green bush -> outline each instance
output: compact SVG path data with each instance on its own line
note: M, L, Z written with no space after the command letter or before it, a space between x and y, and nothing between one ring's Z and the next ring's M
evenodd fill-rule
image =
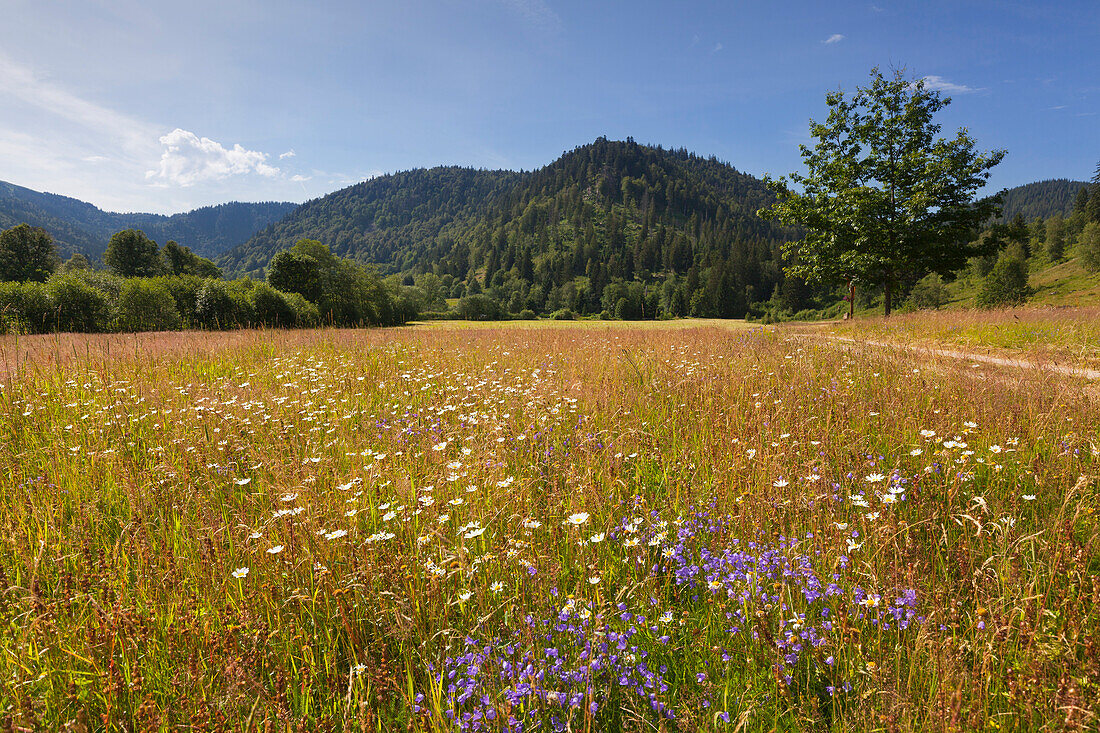
M68 274L62 274L53 276L46 286L53 304L55 318L53 327L60 331L81 332L95 332L107 330L110 324L110 305L106 294L95 288L81 278Z
M503 313L500 304L492 298L483 294L469 295L459 300L457 311L459 318L467 320L501 320Z
M196 311L198 296L206 281L204 278L193 275L182 275L157 278L168 290L172 296L181 315L184 327L193 327L198 325Z
M938 309L948 302L948 293L941 276L935 273L931 273L917 282L909 293L907 304L916 310L931 309Z
M120 332L178 330L182 324L182 318L171 293L164 283L156 279L138 278L130 278L123 284L115 308L115 326Z
M315 327L320 323L321 317L317 305L309 301L303 296L297 293L282 293L285 301L294 313L294 322L297 327L302 328L310 328Z
M67 273L78 278L83 282L104 294L110 304L117 302L123 284L125 279L103 270L75 270Z
M1022 245L1013 244L1003 251L984 280L976 299L978 307L989 308L1022 304L1030 298L1032 291L1028 282L1028 266Z
M4 331L10 333L44 333L52 330L54 321L52 304L47 288L43 283L31 282L0 282L0 319L3 323Z
M537 316L533 310L524 308L517 315L518 320L536 320Z
M563 308L553 312L549 317L553 320L575 320L576 316L573 311L567 308Z
M241 280L230 283L218 280L207 280L200 291L196 303L196 322L205 328L226 330L251 325L255 320L255 315L249 297L249 288Z
M253 286L248 294L251 304L255 325L261 325L283 327L291 327L296 325L296 314L294 309L286 299L285 294L265 283L259 282Z

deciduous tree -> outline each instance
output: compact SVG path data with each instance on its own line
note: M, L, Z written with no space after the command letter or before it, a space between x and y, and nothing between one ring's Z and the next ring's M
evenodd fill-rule
M57 267L58 259L56 248L50 235L41 227L32 227L25 223L0 232L0 281L31 281L44 282Z
M806 236L785 246L788 273L825 284L840 281L882 284L885 294L885 312L889 315L898 283L913 282L933 271L945 275L961 267L968 257L983 253L972 235L979 225L997 212L997 200L972 201L974 195L1006 153L998 150L983 154L976 151L975 142L964 128L948 139L939 136L941 128L934 116L951 101L919 80L909 80L900 69L890 77L872 69L870 84L847 97L842 90L826 95L829 114L825 123L811 122L810 133L817 140L813 148L799 146L808 173L784 178L767 180L779 201L760 215L803 227Z
M109 241L104 257L104 262L111 271L123 277L154 277L165 273L165 266L155 242L147 237L141 230L128 229L115 233Z

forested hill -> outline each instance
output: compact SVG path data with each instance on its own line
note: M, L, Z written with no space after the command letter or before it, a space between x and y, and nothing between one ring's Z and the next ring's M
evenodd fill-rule
M24 223L45 228L51 234L63 258L77 252L97 260L103 253L112 234L123 229L137 228L162 245L169 240L174 240L204 257L215 257L248 239L252 234L295 209L297 204L282 202L246 203L234 202L201 208L171 216L137 213L130 214L106 212L89 203L65 196L40 192L0 181L0 230Z
M1047 218L1056 214L1066 217L1073 211L1076 198L1081 190L1089 185L1087 182L1064 179L1052 179L1027 184L1006 190L1002 201L1003 209L1001 219L1009 222L1019 213L1029 222L1037 217Z
M222 257L220 263L229 272L258 274L274 254L305 238L323 241L335 254L373 263L384 263L403 270L405 264L424 259L423 247L430 247L444 228L457 222L470 223L484 215L491 203L522 180L525 174L508 171L489 171L458 167L439 167L430 169L418 169L381 176L306 202L283 219L268 226Z
M625 315L652 314L657 307L667 314L743 316L751 304L769 299L782 281L779 244L795 234L758 218L755 211L773 200L761 181L717 160L686 152L602 139L570 151L546 167L529 173L448 168L409 171L374 179L310 202L223 257L219 263L228 272L257 272L277 251L291 247L298 238L320 239L338 254L378 264L385 273L431 273L441 279L447 295L458 297L483 290L508 311L550 312L564 307L583 313L620 310ZM809 297L803 286L787 287L791 308Z

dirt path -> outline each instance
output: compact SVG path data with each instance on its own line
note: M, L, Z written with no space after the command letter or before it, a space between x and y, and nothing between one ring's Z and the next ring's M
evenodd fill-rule
M896 349L921 354L995 365L1043 371L1069 376L1080 377L1090 380L1100 380L1100 370L1001 357L959 350L938 348L881 341L861 340L844 337L816 334L819 338L852 344Z

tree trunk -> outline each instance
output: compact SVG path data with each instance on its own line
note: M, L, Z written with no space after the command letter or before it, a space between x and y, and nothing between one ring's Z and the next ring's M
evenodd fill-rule
M854 318L854 303L855 289L854 280L849 280L849 306L848 319L851 320Z
M893 284L892 281L886 281L885 285L884 302L884 317L890 317L892 306L892 288Z

